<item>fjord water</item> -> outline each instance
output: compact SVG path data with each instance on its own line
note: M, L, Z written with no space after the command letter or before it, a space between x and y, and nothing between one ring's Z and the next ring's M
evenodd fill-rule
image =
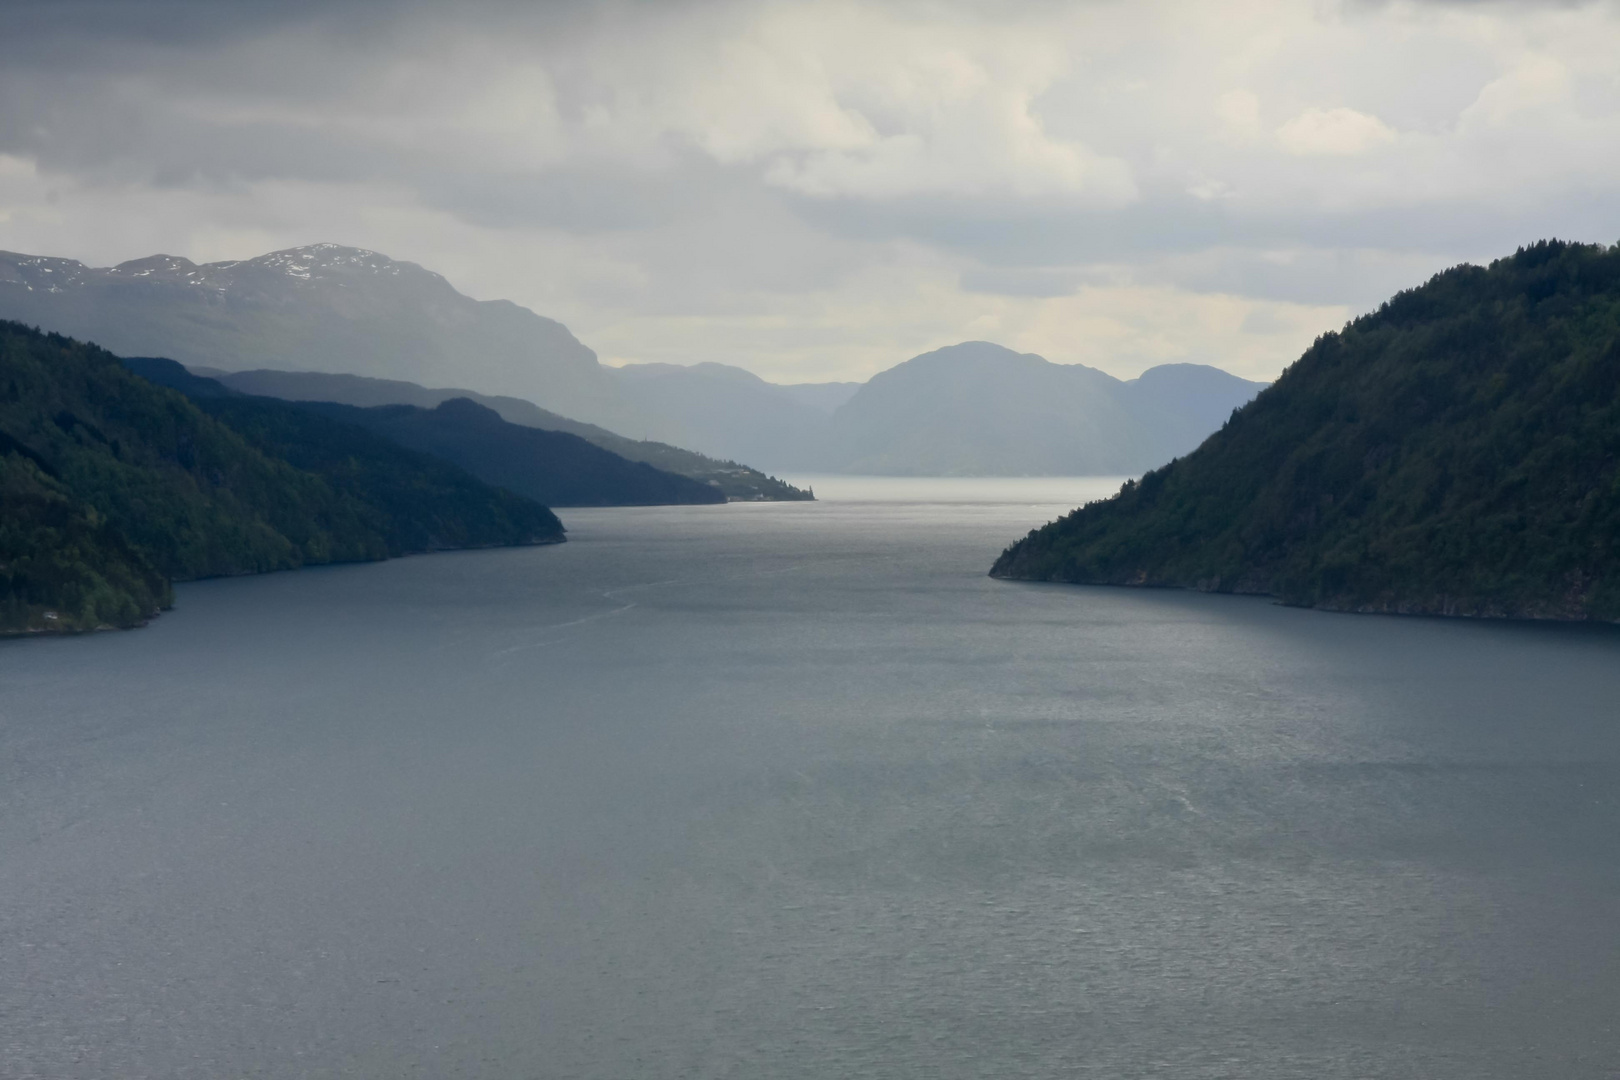
M998 583L984 573L1004 543L1113 484L1083 481L814 481L822 503L568 511L568 545L452 554L182 586L177 609L139 632L0 644L0 1073L8 1077L1058 1077L1426 1078L1611 1077L1620 1058L1620 636L1611 629L1332 615L1224 596Z

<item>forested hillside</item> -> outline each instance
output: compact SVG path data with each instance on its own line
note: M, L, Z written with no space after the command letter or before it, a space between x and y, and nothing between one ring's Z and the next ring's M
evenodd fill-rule
M1620 620L1620 248L1545 241L1484 268L1466 265L1445 272L1318 341L1273 384L1195 452L1126 485L1115 498L1079 509L1008 548L991 571L997 577L1076 582L1174 586L1275 595L1287 603L1347 610L1489 616Z
M134 375L106 350L11 323L0 323L0 457L5 464L0 542L0 630L70 630L132 625L153 614L168 598L167 581L284 569L312 563L374 559L443 547L560 541L561 525L545 506L480 483L459 470L354 430L353 437L367 441L324 476L267 451L179 394ZM375 482L377 471L393 470L391 491Z
M88 504L78 499L50 475L34 455L0 435L0 632L88 629L103 625L130 626L144 620L171 601L169 582Z
M441 456L414 450L347 420L301 404L238 394L212 379L196 376L175 361L158 358L125 358L123 364L150 381L188 394L203 411L220 420L259 451L321 477L336 491L368 503L376 513L390 554L489 545L488 537L511 537L532 526L537 507L527 501L533 494L492 489L465 469Z
M625 459L571 434L508 423L492 410L464 398L455 398L428 410L403 404L364 409L330 403L307 402L298 407L362 428L400 444L453 462L484 481L555 506L670 505L724 503L727 495L717 486Z
M465 399L449 399L432 408L396 404L363 408L326 401L288 401L239 393L223 381L197 375L175 361L161 358L126 358L124 364L150 380L188 394L203 409L249 437L258 448L325 476L354 459L356 438L392 448L413 460L451 465L487 483L552 506L664 505L722 503L727 499L719 487L619 457L575 435L509 423L492 409ZM373 466L363 478L368 489L384 478Z
M623 458L718 487L727 498L742 501L804 501L813 498L809 493L734 460L717 459L662 442L626 438L599 426L557 415L525 400L508 396L479 394L466 389L430 388L399 380L319 372L296 372L262 369L230 373L202 367L191 369L241 393L301 401L331 402L354 406L411 405L428 410L454 398L466 398L493 411L511 424L572 434Z

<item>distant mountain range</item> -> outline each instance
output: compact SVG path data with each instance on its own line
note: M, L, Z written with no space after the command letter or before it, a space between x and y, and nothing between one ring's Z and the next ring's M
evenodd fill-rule
M1184 364L1157 367L1128 383L1083 365L1061 365L984 342L969 342L925 354L878 374L830 417L821 467L840 472L906 475L1030 475L1135 474L1194 448L1234 410L1252 398L1263 386L1207 366Z
M705 452L758 463L770 470L816 470L824 468L823 452L830 416L862 389L859 383L808 384L792 386L769 383L750 371L714 362L692 365L642 364L610 369L626 397L633 403L652 436Z
M719 364L627 366L614 372L643 413L660 412L659 436L714 453L729 452L777 470L904 475L1062 475L1138 473L1190 450L1264 386L1204 365L1176 364L1154 367L1136 380L1123 381L1083 365L1061 365L985 342L969 342L921 355L879 374L867 382L775 386L744 370Z
M1012 544L991 569L996 577L1083 583L1165 586L1272 595L1292 604L1350 611L1620 621L1620 248L1541 242L1489 266L1457 266L1318 341L1274 383L1192 454L1127 483L1116 497L1084 507Z
M560 324L511 303L472 301L429 270L364 250L320 243L243 261L200 264L160 255L98 270L64 259L0 253L0 315L93 340L123 355L163 355L196 369L257 380L258 392L305 398L311 390L286 383L290 373L323 373L381 379L394 387L327 384L340 403L434 405L455 395L480 400L514 422L572 432L627 457L719 484L733 497L794 497L736 462L777 471L976 475L1137 473L1193 448L1261 387L1202 365L1168 364L1127 383L1082 365L1057 364L978 341L918 356L863 383L772 384L743 369L717 364L604 366ZM460 386L469 391L430 391L423 386ZM678 446L697 451L699 460L681 456Z
M317 244L239 261L200 264L162 254L106 268L91 268L72 260L0 253L0 316L92 341L122 356L165 356L187 364L238 370L265 368L336 372L407 380L432 385L464 385L536 401L573 418L623 427L635 423L612 377L562 324L507 301L477 301L460 294L439 274L362 249Z

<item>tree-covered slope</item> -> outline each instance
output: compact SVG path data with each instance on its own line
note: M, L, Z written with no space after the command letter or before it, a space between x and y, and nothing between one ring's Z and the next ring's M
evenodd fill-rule
M109 353L95 346L0 322L0 451L5 452L6 483L0 490L0 520L6 529L0 571L8 599L0 630L73 629L138 622L167 596L167 580L291 568L310 563L370 559L435 547L561 540L561 527L545 508L488 487L443 463L431 463L455 477L459 495L469 497L479 513L447 503L418 470L403 479L417 486L421 499L392 507L366 485L343 485L266 452L180 394L134 375ZM405 543L393 514L414 515L430 543ZM437 525L448 512L461 531L448 534Z
M170 601L169 584L144 556L134 550L94 509L71 495L31 453L0 434L0 632L80 631L104 626L129 627L144 622Z
M386 549L360 507L341 499L317 478L255 451L233 432L199 412L188 399L135 377L106 351L56 335L43 335L14 324L0 324L0 430L34 453L73 496L90 505L169 578L190 578L288 568L310 562L383 557Z
M1392 299L1375 312L1319 339L1284 375L1193 453L1128 484L1114 498L1081 508L1009 547L990 572L997 577L1076 582L1153 585L1272 594L1291 604L1349 610L1510 617L1620 619L1620 247L1538 243L1488 267L1460 266Z
M428 410L402 404L365 409L329 403L309 402L300 407L363 428L394 442L451 461L486 482L556 506L604 506L726 503L726 495L716 486L624 459L573 435L508 423L490 408L457 397Z
M427 388L405 381L320 372L297 372L260 369L238 372L224 372L198 367L195 371L208 374L226 387L243 393L299 401L323 401L355 406L412 405L429 410L453 398L465 398L494 411L509 423L575 435L623 458L718 487L727 498L744 501L801 501L813 498L808 492L738 462L713 458L661 442L630 439L595 425L557 415L525 400L508 396L478 394L465 389Z
M403 494L407 505L419 499L423 474L431 474L442 488L447 477L475 478L520 497L554 506L703 504L727 501L719 487L624 459L574 435L509 423L493 410L466 399L450 399L431 409L401 404L364 408L325 401L290 401L241 393L222 381L198 375L171 359L127 358L124 364L154 382L179 390L265 452L323 476L346 491ZM400 481L417 488L402 493ZM474 508L468 505L458 508L463 515Z
M465 470L438 457L401 446L360 426L295 403L238 394L213 379L196 376L175 361L159 358L125 358L123 364L147 380L185 392L201 410L219 420L261 452L321 478L336 492L366 505L390 555L459 548L534 542L562 538L562 527L550 510L526 497L479 481Z

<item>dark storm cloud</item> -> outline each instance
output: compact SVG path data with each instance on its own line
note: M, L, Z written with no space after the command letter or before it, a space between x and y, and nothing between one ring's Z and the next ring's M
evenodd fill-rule
M88 50L118 46L208 48L294 26L314 26L330 34L364 36L407 22L477 23L564 31L593 20L634 18L656 12L675 12L701 4L702 0L456 0L453 4L438 0L8 0L0 6L8 31L0 40L0 56L11 58L47 55L54 59L86 55Z
M388 0L374 2L307 0L245 0L213 3L201 0L10 0L1 7L8 33L0 37L0 59L54 68L65 63L70 71L91 65L118 68L140 63L145 50L208 49L293 25L319 25L332 34L368 32L410 16L424 5Z
M712 188L713 164L673 146L704 186L687 193L643 171L582 158L524 172L461 156L433 130L405 138L363 124L325 125L321 121L366 97L368 89L399 52L413 48L420 63L435 60L420 44L440 25L536 35L533 52L540 63L554 59L584 24L632 17L644 4L466 2L453 7L421 0L267 0L229 3L177 0L134 3L99 0L22 0L7 7L7 33L0 35L0 153L27 155L48 171L104 183L145 182L164 187L278 180L324 183L389 182L417 188L426 199L481 223L635 227L664 219ZM558 104L581 108L584 86L562 86ZM255 48L279 37L290 46L276 51ZM659 4L660 18L678 6Z

